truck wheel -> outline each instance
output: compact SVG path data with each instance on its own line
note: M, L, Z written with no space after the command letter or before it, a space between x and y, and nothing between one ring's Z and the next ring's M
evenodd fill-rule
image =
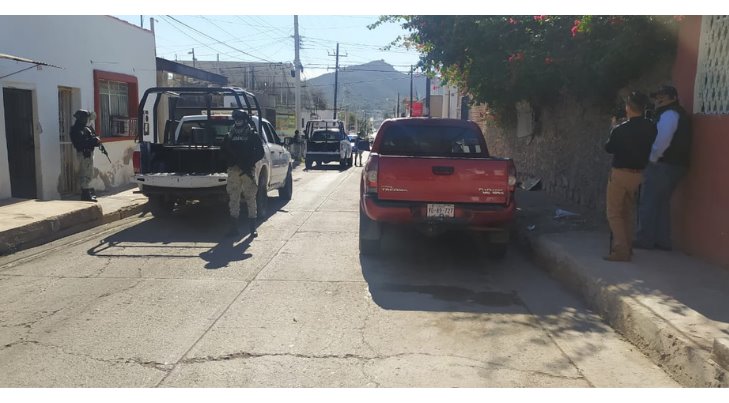
M263 173L259 179L257 195L256 194L257 214L257 218L265 218L267 213L268 203L266 177Z
M359 226L359 244L360 254L365 255L377 255L380 251L380 245L382 230L380 224L370 219L360 207Z
M148 202L149 210L153 216L159 218L163 217L167 217L171 215L173 211L175 203L174 201L162 195L155 195L149 197Z
M290 169L289 167L285 181L284 186L278 189L278 194L280 199L286 201L291 200L293 191L293 183L291 167Z

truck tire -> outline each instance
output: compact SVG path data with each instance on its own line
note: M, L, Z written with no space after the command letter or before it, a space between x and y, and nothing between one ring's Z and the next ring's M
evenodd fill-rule
M359 224L359 247L361 255L376 255L380 253L381 246L380 248L382 230L380 224L370 219L360 207Z
M280 199L284 201L287 201L291 200L293 191L293 185L292 172L291 167L289 167L286 178L284 182L284 186L278 189L279 200Z
M259 178L257 196L256 194L257 216L259 218L265 218L267 214L268 205L267 186L267 178L265 174L266 173L262 173Z
M148 202L149 210L153 216L158 218L167 217L171 215L173 211L175 203L174 201L168 198L163 195L154 195L149 197Z

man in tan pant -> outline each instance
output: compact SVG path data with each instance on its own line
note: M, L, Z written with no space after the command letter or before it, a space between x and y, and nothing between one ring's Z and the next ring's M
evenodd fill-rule
M607 187L607 195L606 206L608 223L612 232L612 242L609 255L603 259L610 261L630 261L632 257L632 242L637 190L642 180L642 171L646 167L653 143L657 133L655 125L649 120L644 117L644 111L649 102L649 98L644 94L634 91L626 100L625 109L627 120L617 125L616 117L613 117L613 127L605 147L606 151L613 155L612 167Z

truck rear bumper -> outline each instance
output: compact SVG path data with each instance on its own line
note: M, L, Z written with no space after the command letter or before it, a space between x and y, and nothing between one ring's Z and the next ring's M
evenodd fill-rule
M336 161L340 161L344 157L338 152L306 152L306 158L316 161L322 161L327 162Z
M200 175L193 174L171 173L155 173L151 174L138 174L134 176L134 182L143 186L158 187L174 189L197 189L212 188L226 185L227 181L227 173L200 174Z
M361 207L368 217L376 222L401 225L426 226L433 226L456 229L483 231L499 231L512 222L515 211L515 204L513 196L509 205L485 204L454 203L454 218L435 218L427 217L427 203L423 202L399 201L388 201L365 195L361 200Z

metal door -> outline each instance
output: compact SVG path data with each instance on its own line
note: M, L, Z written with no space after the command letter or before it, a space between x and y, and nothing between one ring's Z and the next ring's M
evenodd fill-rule
M33 199L37 197L36 181L35 148L33 124L32 91L10 88L3 88L6 138L8 154L8 158L12 197Z
M59 137L61 161L61 173L60 178L59 191L62 195L69 194L74 194L80 192L80 186L77 173L78 171L78 161L76 161L76 152L71 142L70 135L70 129L72 125L72 88L59 87L58 98L59 112L58 116L59 120Z

